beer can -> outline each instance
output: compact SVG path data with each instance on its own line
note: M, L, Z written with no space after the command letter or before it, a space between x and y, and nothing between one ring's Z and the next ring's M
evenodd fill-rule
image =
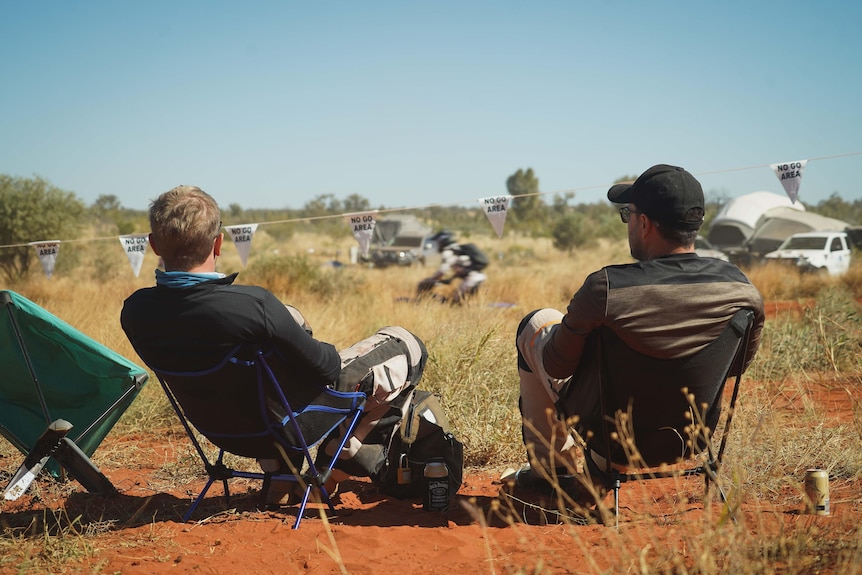
M821 515L830 515L829 475L827 471L820 469L810 469L805 472L804 486L806 511L808 514Z
M426 464L424 470L425 487L423 497L423 509L426 511L447 511L449 503L449 486L448 469L445 463L441 461L434 461Z

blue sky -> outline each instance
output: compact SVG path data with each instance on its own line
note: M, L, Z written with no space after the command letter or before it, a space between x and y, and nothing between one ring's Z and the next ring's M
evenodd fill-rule
M152 198L178 184L195 184L210 192L224 207L234 202L245 208L297 208L320 194L366 196L376 208L465 203L506 192L505 179L519 168L533 167L543 192L576 191L575 201L599 201L615 179L664 162L683 166L698 176L708 194L734 197L760 189L785 193L767 164L809 158L798 197L813 204L836 192L846 199L861 198L862 144L861 4L853 2L507 2L168 2L68 1L0 2L0 173L26 177L37 175L91 203L100 195L115 194L126 207L145 209Z

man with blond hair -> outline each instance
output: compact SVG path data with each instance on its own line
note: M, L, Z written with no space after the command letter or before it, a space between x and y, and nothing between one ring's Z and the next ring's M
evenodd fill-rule
M340 352L331 344L316 339L300 311L279 301L274 294L262 287L236 284L237 274L226 275L215 271L223 243L219 205L209 194L194 186L179 186L160 195L150 206L150 246L164 261L164 271L156 270L156 286L138 290L125 301L120 322L136 352L146 364L173 371L196 371L213 366L240 343L271 346L289 367L290 379L279 383L283 386L324 385L347 391L361 390L368 396L362 418L339 456L338 475L374 476L384 465L389 440L397 428L424 369L428 354L422 341L403 327L390 326ZM267 502L271 504L287 503L290 494L271 488ZM277 461L260 461L265 471L285 470ZM334 440L320 449L334 449Z

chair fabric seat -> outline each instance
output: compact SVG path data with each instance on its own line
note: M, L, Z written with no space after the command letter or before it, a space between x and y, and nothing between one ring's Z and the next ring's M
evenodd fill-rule
M183 519L188 519L215 480L224 481L225 495L229 499L227 480L234 477L261 479L267 489L273 479L292 481L306 487L294 528L298 528L312 488L322 489L323 500L334 514L334 509L323 486L334 466L337 456L359 419L366 397L362 392L343 392L327 387L301 382L286 384L290 368L280 357L267 349L238 345L216 365L203 370L187 372L164 370L151 366L201 458L209 476L208 482ZM289 469L296 461L304 460L308 469L275 474L271 472L256 473L236 471L223 463L224 453L258 459L274 459L282 462L282 469ZM335 434L336 429L342 443L329 459L317 457L322 463L316 463L310 451ZM209 457L195 436L195 429L220 450L214 460Z
M664 359L647 356L626 346L612 330L603 328L601 338L603 365L604 422L617 421L619 413L630 413L629 429L621 432L633 441L638 457L634 464L650 466L679 462L707 448L709 436L719 422L722 409L722 396L726 382L739 356L738 352L750 320L750 312L743 310L734 316L720 336L706 347L692 355L674 359ZM610 459L616 464L631 465L632 448L610 439L601 429L595 429L589 444L592 449L601 454L610 453Z
M3 367L3 376L0 380L0 434L25 455L32 455L34 447L48 427L60 419L72 425L66 439L71 456L65 461L55 456L50 458L43 469L60 478L63 467L74 476L69 466L93 466L89 459L139 393L148 380L146 371L111 349L94 340L33 302L12 291L0 290L0 361ZM91 486L79 471L77 478L90 490Z
M710 481L716 482L742 377L743 365L754 316L752 310L742 309L734 314L719 337L702 349L686 357L670 359L651 357L631 349L611 329L601 328L594 360L601 362L598 409L592 415L575 422L575 431L586 440L588 458L593 451L602 457L603 468L589 462L607 488L614 491L615 513L618 513L620 483L653 478L697 474L704 476L707 490ZM720 421L725 386L728 379L733 379L733 390L719 448L713 447L714 433ZM557 406L564 411L566 395ZM656 468L666 465L674 466L656 472ZM687 467L676 465L683 462L693 463Z

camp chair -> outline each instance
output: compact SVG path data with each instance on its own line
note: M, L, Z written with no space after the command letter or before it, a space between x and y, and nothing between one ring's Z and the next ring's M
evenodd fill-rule
M151 365L205 467L209 479L182 519L187 521L216 480L222 480L226 504L230 499L228 479L239 477L262 480L264 497L273 481L289 481L300 485L304 492L293 528L298 528L313 488L318 489L325 504L334 516L335 510L325 487L341 450L350 436L362 412L366 394L359 392L341 392L326 387L306 383L283 388L278 381L287 378L288 369L283 359L270 350L239 345L212 368L190 372L164 370ZM256 459L275 459L284 463L291 472L249 472L231 468L224 461L225 453ZM343 436L333 457L326 459L318 449L317 465L311 454L337 427ZM219 449L215 459L208 457L192 427ZM307 472L300 473L303 463L307 463Z
M90 338L27 299L14 292L2 290L0 297L0 361L3 367L3 376L0 380L0 434L27 457L5 490L4 497L13 501L23 494L43 468L56 477L68 474L91 492L106 495L115 493L114 487L89 458L134 399L148 379L146 371Z
M704 502L708 501L710 482L715 483L724 504L727 498L717 479L725 448L742 377L743 365L754 316L751 310L743 309L736 312L719 337L696 354L678 359L659 359L633 351L612 330L602 327L599 336L599 359L601 363L600 396L601 423L597 432L587 435L585 452L587 468L593 481L598 481L608 491L613 491L615 521L618 526L620 488L622 483L661 478L703 475L705 484ZM718 449L714 449L713 432L719 423L726 380L733 378L733 388Z

